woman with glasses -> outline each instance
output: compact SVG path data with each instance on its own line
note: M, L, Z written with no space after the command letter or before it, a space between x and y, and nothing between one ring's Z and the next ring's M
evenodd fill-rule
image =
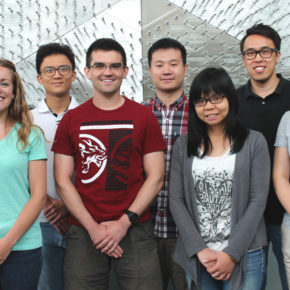
M173 151L170 181L170 208L180 233L173 257L184 269L187 273L189 289L200 289L204 290L221 289L233 289L256 290L261 289L265 275L266 265L264 248L267 244L265 226L263 216L267 198L270 175L270 161L266 142L261 133L254 131L248 131L242 127L237 118L237 98L234 86L227 72L221 68L207 68L199 73L192 82L189 97L189 108L188 135L182 136L176 141Z
M46 152L44 138L40 130L33 126L25 99L24 89L20 78L13 63L4 59L0 59L0 289L5 290L36 290L41 267L41 249L42 241L40 227L37 218L42 208L45 199L46 189Z

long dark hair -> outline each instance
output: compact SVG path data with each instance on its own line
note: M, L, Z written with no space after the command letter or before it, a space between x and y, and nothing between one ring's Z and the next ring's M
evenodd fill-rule
M199 156L198 150L203 143L204 149L201 158L205 156L211 150L212 146L208 133L207 124L202 121L197 115L195 110L194 101L201 98L203 96L207 96L212 92L226 97L229 104L229 112L225 119L224 133L231 141L231 153L236 153L240 151L248 134L248 132L240 123L238 119L238 97L233 83L227 72L222 68L217 68L211 67L203 70L193 79L190 90L189 97L189 108L188 131L188 139L187 150L188 156Z

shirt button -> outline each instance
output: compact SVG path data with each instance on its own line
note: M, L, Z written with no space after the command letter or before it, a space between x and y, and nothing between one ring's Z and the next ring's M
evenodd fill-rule
M265 102L265 101L263 101L262 103L264 106Z

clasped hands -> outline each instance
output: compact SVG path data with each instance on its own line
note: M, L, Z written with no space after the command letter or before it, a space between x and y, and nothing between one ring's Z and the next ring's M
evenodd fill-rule
M88 231L92 241L94 244L97 250L110 256L116 258L121 258L123 253L123 249L119 246L119 242L123 239L127 232L127 231L131 224L128 219L127 215L122 215L118 220L102 222L103 223L96 223L92 229Z
M219 280L227 280L230 278L232 273L234 269L235 264L227 253L222 251L221 252L217 252L209 248L206 248L197 253L198 258L201 263L206 269L207 271L214 279Z

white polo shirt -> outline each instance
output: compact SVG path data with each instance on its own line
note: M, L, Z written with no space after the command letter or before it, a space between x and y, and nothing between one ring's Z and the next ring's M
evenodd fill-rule
M44 132L45 137L46 141L47 158L47 194L55 199L60 199L56 191L53 170L54 154L51 150L55 135L57 127L60 121L64 115L67 111L76 107L79 105L75 98L71 97L71 101L68 110L56 116L51 112L44 99L40 102L36 108L31 111L33 118L33 123L41 127ZM40 222L49 222L45 216L42 211L40 215Z

